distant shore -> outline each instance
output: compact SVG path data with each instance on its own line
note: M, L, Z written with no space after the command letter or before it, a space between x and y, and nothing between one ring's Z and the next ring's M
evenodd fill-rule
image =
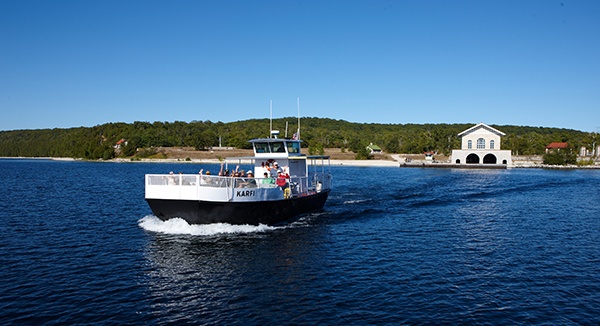
M194 164L219 164L224 161L216 159L192 159L188 160L176 159L151 159L143 158L145 159L134 160L123 158L114 158L116 159L91 161L89 162L104 162L127 163L171 163ZM399 165L398 161L388 160L330 160L331 166L354 166L377 167L398 167ZM0 157L0 159L7 159L38 160L72 161L85 161L87 160L73 158L51 157Z
M398 161L388 160L330 160L330 164L333 166L353 166L376 167L398 167L399 165ZM138 161L132 161L128 159L113 159L108 162L137 162L160 163L175 163L198 164L219 164L223 162L216 159L192 159L188 160L168 159L142 159Z
M400 154L392 160L356 160L330 159L331 166L371 167L397 167L430 168L465 168L465 166L456 165L445 163L440 163L421 161L414 161L409 164L399 162ZM117 158L108 160L89 161L93 162L136 163L172 163L195 164L220 164L223 160L213 159L190 159L188 160L167 158L165 159L145 159L134 160L122 158ZM581 166L577 165L557 166L559 165L546 165L541 163L536 160L532 161L528 160L513 160L513 165L505 167L509 169L515 168L519 169L526 168L561 169L600 169L600 165L585 165ZM83 159L68 158L58 157L0 157L0 159L21 159L67 161L86 161ZM478 168L481 166L469 166L469 168ZM485 165L480 168L490 168Z

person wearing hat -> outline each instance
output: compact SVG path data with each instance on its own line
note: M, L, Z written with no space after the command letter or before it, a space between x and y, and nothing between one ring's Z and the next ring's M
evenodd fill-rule
M283 170L279 165L279 163L275 161L273 164L273 167L269 170L271 178L275 178L274 179L278 177L279 173L282 173L283 171Z
M280 167L278 162L276 162L275 161L274 166L277 171L277 173L282 173L283 171L284 170Z
M256 188L257 186L256 181L253 175L253 171L248 171L247 175L241 174L237 180L236 178L236 184L238 188Z
M200 184L203 185L209 184L211 180L210 177L211 174L210 171L206 171L205 176L203 176L203 170L202 168L199 172L200 178Z
M249 170L247 173L247 177L246 181L247 183L247 187L252 188L256 188L257 186L256 180L254 177L252 170Z

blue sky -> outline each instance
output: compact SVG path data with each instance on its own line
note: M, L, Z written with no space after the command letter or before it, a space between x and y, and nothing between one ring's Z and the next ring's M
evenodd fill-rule
M301 116L330 118L362 123L478 123L568 128L593 132L600 132L600 1L347 1L62 1L0 0L0 130L87 127L111 122L208 120L226 122L269 117L269 102L273 100L273 117L296 116L299 96Z

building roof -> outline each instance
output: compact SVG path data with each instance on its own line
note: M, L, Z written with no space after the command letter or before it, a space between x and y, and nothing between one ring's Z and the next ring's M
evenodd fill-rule
M382 151L381 150L383 149L377 145L371 144L366 147L371 149L374 150Z
M544 148L548 149L564 149L568 147L568 143L566 142L553 142L551 143Z
M505 136L505 133L502 132L483 123L480 123L458 134L459 138L474 131L480 129L485 129L500 136Z

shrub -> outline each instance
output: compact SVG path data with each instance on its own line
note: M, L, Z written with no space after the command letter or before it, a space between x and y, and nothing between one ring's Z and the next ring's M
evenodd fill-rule
M136 157L141 158L147 158L156 154L157 152L156 148L152 147L150 148L145 148L140 150L136 153Z
M543 163L549 165L573 165L577 163L577 158L575 154L571 150L567 149L562 151L553 151L548 153L543 156Z

